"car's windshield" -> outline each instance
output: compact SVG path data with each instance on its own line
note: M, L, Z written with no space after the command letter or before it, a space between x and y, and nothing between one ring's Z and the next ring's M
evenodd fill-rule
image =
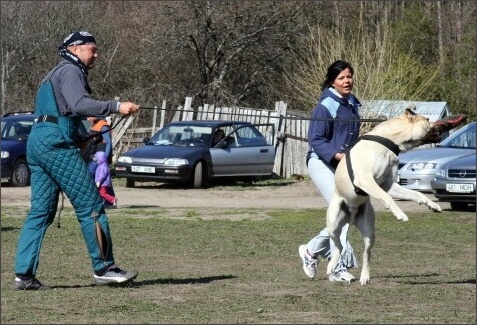
M33 120L1 120L1 132L2 138L14 139L15 138L24 137L26 138L29 134L34 123Z
M457 131L441 142L437 147L458 148L471 148L476 149L476 130L475 123L471 123Z
M151 138L146 144L149 145L165 145L186 146L190 146L203 147L208 146L212 138L212 127L207 126L185 125L168 125L162 129Z

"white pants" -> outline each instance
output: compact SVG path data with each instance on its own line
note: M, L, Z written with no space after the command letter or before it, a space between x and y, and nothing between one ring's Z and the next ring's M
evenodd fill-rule
M329 206L329 204L335 187L334 176L335 169L317 157L316 153L312 153L307 165L309 175L314 184L321 194ZM307 243L307 250L315 256L320 256L327 259L331 258L331 252L336 248L328 233L326 227ZM347 234L349 227L349 223L343 226L340 238L343 249L341 256L335 271L339 271L358 266L356 257L351 246L351 245L347 239Z

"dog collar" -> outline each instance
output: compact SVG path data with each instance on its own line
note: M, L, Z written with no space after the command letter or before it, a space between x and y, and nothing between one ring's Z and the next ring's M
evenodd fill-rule
M396 155L400 154L400 150L398 146L392 141L386 138L379 136L366 134L361 137L361 139L366 140L374 141L379 143L381 144L391 151Z

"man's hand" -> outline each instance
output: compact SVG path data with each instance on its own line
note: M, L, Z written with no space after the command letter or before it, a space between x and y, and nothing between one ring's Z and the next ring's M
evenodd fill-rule
M131 102L121 102L118 112L119 113L126 116L135 113L139 110L139 105L136 104Z

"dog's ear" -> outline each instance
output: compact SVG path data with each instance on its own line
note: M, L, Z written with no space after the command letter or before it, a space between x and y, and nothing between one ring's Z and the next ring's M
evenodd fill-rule
M416 106L414 105L409 105L405 110L405 114L408 115L419 115L415 112L416 110Z

